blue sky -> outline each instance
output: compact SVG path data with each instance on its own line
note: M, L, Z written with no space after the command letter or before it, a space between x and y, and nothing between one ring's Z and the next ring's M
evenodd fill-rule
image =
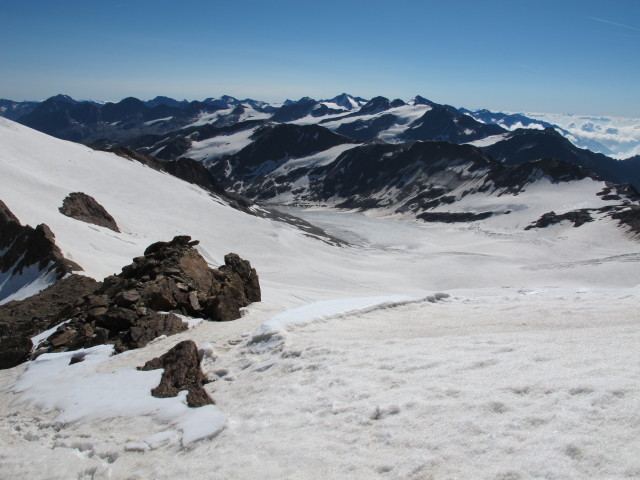
M215 1L113 0L56 1L2 0L0 8L0 98L41 100L61 92L80 99L118 100L131 95L145 100L161 94L180 99L198 99L225 94L274 101L300 97L329 98L344 91L367 98L377 95L407 100L419 94L443 104L496 110L640 116L640 0L434 1L249 1L237 0Z

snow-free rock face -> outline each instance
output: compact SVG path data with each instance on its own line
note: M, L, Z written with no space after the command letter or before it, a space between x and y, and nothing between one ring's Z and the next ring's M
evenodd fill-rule
M179 343L162 355L146 362L144 366L137 368L144 371L160 369L164 369L161 380L159 385L151 391L152 395L159 398L176 397L180 391L187 390L187 404L191 407L199 407L215 403L202 386L210 382L201 369L197 346L192 340L186 340Z
M59 210L62 214L81 221L108 228L116 232L120 232L116 222L103 206L98 203L94 198L82 192L72 192L63 200L63 204Z
M169 242L158 242L149 246L142 257L135 258L133 263L123 268L120 274L107 277L98 291L80 300L66 317L72 319L60 327L37 349L36 354L85 348L106 343L114 344L117 352L143 347L159 335L171 335L187 329L187 325L174 314L163 314L157 312L173 312L220 321L232 320L240 317L240 308L260 299L260 288L257 274L248 262L233 254L225 255L226 264L218 270L211 269L204 259L194 247L199 243L186 236L178 236Z
M43 288L73 271L83 270L80 266L64 257L62 253L55 243L55 237L47 225L41 224L33 228L27 225L23 226L17 218L1 200L0 203L0 301L18 293L22 289L39 280Z

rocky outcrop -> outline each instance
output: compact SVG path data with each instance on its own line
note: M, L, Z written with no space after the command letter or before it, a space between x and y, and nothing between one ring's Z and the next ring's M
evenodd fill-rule
M523 229L528 230L535 228L543 228L565 221L570 221L574 227L579 227L594 220L589 212L597 209L580 209L578 210L570 211L563 214L557 214L553 211L545 213L535 222Z
M0 281L1 286L0 293L0 301L6 298L37 279L44 277L51 283L74 271L83 270L80 266L64 257L62 253L55 243L55 236L46 224L41 224L34 228L28 225L23 226L18 219L1 200L0 203Z
M544 228L565 221L572 222L574 227L579 227L587 223L594 221L593 215L603 215L617 221L619 226L628 230L634 237L640 235L640 206L631 204L628 199L622 198L623 201L621 205L613 205L597 208L587 208L570 211L563 214L557 214L553 211L545 213L536 221L524 228L526 231L535 228ZM610 197L608 199L618 200L620 196L607 193L605 195Z
M426 222L456 223L459 222L472 222L486 219L492 216L493 212L482 212L478 213L468 212L425 212L418 215L417 218Z
M640 206L634 205L615 212L611 214L611 218L618 221L619 224L628 228L632 234L636 235L640 235Z
M61 213L69 217L88 223L108 228L116 232L120 231L113 217L107 212L105 208L101 205L92 197L82 192L72 192L63 201L63 205L58 209Z
M86 295L92 295L102 284L88 277L72 274L36 294L21 301L13 301L0 306L0 369L9 368L21 363L29 358L32 348L31 337L51 328L58 324L74 311L76 303Z
M224 257L225 264L217 270L210 269L204 259L194 247L199 243L186 236L177 236L170 242L158 242L149 246L145 251L143 257L136 258L132 264L124 268L121 274L105 279L105 293L117 296L122 292L128 291L140 297L136 302L154 310L179 311L187 315L200 316L218 321L225 321L239 318L241 308L261 299L259 280L257 274L248 261L243 260L236 254L230 253Z
M190 340L185 340L176 345L164 354L149 361L143 366L137 369L145 371L159 369L164 369L159 385L151 391L152 395L159 398L176 397L180 391L187 390L187 404L191 407L198 407L215 403L202 387L210 381L200 368L200 361L196 344Z
M261 298L258 275L249 262L232 253L225 256L225 265L216 270L209 267L204 259L194 247L199 243L186 236L178 236L169 242L156 242L146 249L143 256L135 258L133 263L123 268L120 274L107 277L100 288L92 294L79 299L64 320L70 319L48 338L34 354L81 349L104 343L114 344L116 352L143 347L151 340L161 335L172 335L187 329L186 325L175 313L221 321L233 320L240 317L240 309Z

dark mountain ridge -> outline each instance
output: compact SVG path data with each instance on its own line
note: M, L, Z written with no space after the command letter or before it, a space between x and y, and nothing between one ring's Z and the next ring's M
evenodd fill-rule
M550 157L584 167L589 169L604 179L617 184L629 183L640 190L640 161L637 156L624 160L616 160L599 153L577 147L559 133L553 128L547 128L543 130L529 129L518 129L511 133L503 140L482 149L498 161L511 165L515 165L545 157Z
M446 105L432 105L430 109L419 119L414 122L411 127L406 130L401 139L407 141L420 140L449 141L455 143L469 142L490 136L508 132L504 129L496 125L483 124L470 116L461 113L453 107Z
M303 157L317 153L338 145L352 143L354 141L317 125L267 124L257 130L252 136L253 142L235 154L226 156L207 165L224 187L228 188L231 183L238 181L248 183L276 169L291 158ZM226 174L231 171L235 173Z
M409 103L379 96L366 100L343 93L324 102L305 97L296 101L288 100L278 108L252 99L239 100L228 95L191 102L159 96L146 102L130 97L115 103L100 103L75 100L66 95L57 95L39 103L0 101L0 115L17 117L20 123L60 138L94 145L101 148L123 146L170 160L189 155L193 143L223 135L227 135L268 122L288 123L307 117L304 122L312 121L318 125L328 125L337 134L359 142L383 141L404 143L416 141L448 141L458 144L477 141L495 135L505 135L504 139L483 148L492 158L510 165L547 157L559 159L589 168L606 180L616 183L630 183L640 189L640 161L633 158L621 161L577 147L559 133L560 128L522 115L497 113L486 110L471 111L438 104L418 95ZM512 127L519 124L532 126L545 125L546 130L524 129L508 132L498 124ZM229 153L230 148L197 157L202 160L210 160ZM261 154L261 147L249 146L243 161L248 161L248 152L253 151L255 155ZM411 108L430 108L416 118ZM321 151L323 146L321 141L315 148L307 144L306 151ZM260 111L259 120L251 120L255 113ZM330 108L327 104L337 104L340 109ZM262 157L270 162L274 158ZM290 150L287 155L296 156ZM255 165L257 158L249 162Z

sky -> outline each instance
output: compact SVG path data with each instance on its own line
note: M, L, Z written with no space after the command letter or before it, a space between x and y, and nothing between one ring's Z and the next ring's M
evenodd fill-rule
M192 100L229 95L275 102L307 96L318 99L329 98L343 92L367 98L379 95L407 100L417 95L458 107L513 111L567 113L640 117L640 0L432 1L325 0L320 2L293 1L199 0L60 1L1 0L0 11L0 98L15 100L42 100L61 92L77 99L116 101L131 95L144 100L160 95Z

